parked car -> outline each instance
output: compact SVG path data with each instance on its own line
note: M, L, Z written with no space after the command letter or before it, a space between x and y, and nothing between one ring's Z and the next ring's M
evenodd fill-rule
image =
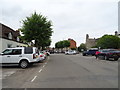
M46 51L47 56L50 56L50 52Z
M18 64L21 68L25 68L29 66L31 64L39 62L37 48L35 47L19 47L15 48L8 48L3 51L0 55L0 58L3 58L1 59L0 60L3 60L1 61L0 62L3 64Z
M75 50L73 50L74 54L79 54L79 51Z
M72 50L67 50L69 51L65 51L65 55L72 55L77 54Z
M40 62L42 62L46 59L46 55L43 53L45 52L39 51L39 58Z
M50 56L50 53L49 52L44 50L45 51L41 51L47 56Z
M120 57L120 51L115 49L102 49L104 50L100 50L100 52L97 56L98 58L102 58L101 57L105 60L109 60L111 58L115 59L113 60L118 60Z
M52 54L56 53L56 50L54 53L54 50L51 50L49 51L51 55Z
M97 51L98 51L96 48L95 50L91 50L85 51L82 53L84 57L85 56L90 55L94 56L96 52Z
M101 53L101 50L97 50L99 51L96 51L95 55L96 59L98 58L98 54Z

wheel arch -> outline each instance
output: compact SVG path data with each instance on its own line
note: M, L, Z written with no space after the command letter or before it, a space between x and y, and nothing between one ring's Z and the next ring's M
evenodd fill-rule
M27 61L29 64L29 60L27 59L21 59L19 62L20 65L21 61Z

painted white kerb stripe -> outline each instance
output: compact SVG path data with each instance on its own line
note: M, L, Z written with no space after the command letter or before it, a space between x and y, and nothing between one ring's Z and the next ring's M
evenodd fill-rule
M30 81L33 82L36 78L37 76L36 76Z

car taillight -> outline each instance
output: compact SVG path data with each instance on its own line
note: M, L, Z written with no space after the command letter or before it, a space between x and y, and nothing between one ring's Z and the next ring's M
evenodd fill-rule
M114 53L109 53L110 55Z
M96 51L95 55L97 55L101 52L98 51Z
M40 55L40 57L43 57L43 55Z

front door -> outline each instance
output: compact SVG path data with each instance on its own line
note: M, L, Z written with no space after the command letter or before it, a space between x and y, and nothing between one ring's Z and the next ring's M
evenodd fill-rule
M11 57L10 57L12 53L12 49L7 49L4 51L3 52L1 56L2 58L2 63L11 63L11 59L10 61Z

